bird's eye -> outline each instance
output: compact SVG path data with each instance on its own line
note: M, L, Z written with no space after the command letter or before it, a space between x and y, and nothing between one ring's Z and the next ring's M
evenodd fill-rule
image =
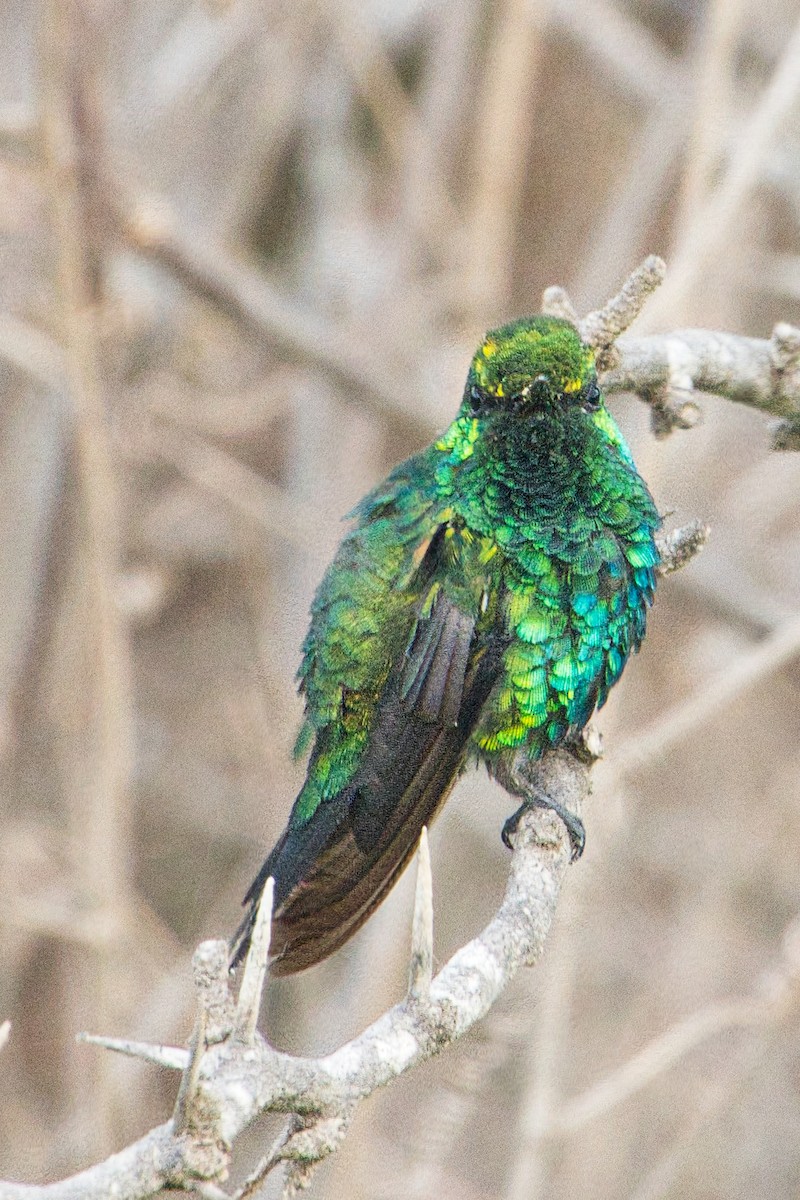
M596 381L592 381L587 388L583 398L582 406L585 412L594 412L598 410L600 406L602 397L600 389Z
M473 413L477 413L489 406L490 397L477 386L473 386L470 390L469 399L470 407Z

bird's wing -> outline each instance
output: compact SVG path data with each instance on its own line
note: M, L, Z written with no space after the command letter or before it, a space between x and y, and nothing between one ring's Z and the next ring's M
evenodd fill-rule
M396 576L383 572L383 594L363 627L374 640L369 649L389 648L390 660L370 668L381 684L373 699L349 692L347 681L370 674L358 659L358 643L332 652L331 631L364 620L364 585L374 586L376 553L368 554L370 514L360 528L358 545L344 543L322 587L306 649L303 682L318 723L308 774L288 826L245 899L252 906L238 938L236 958L245 950L254 907L269 875L276 879L276 903L272 938L273 972L290 973L320 961L350 937L385 895L413 853L423 826L430 823L455 779L476 721L500 673L504 642L479 626L475 581L460 579L445 519L419 520L414 539L406 538L408 513L386 508L385 499L378 521L400 522L404 552L396 558ZM336 716L321 703L334 659L345 685ZM398 536L396 527L382 530L375 544L384 558L391 557L390 535ZM350 589L341 587L336 567L349 563ZM358 722L367 719L366 736L358 743ZM398 574L402 581L402 595L392 597Z
M429 667L422 674L418 701L410 709L402 698L404 666L400 667L381 700L369 745L351 783L340 794L322 803L304 827L286 830L270 868L283 895L273 923L274 972L283 975L320 961L349 938L382 900L414 853L423 825L429 825L447 796L462 763L468 741L501 670L503 646L499 638L471 639L469 657L459 689L455 722L449 718L456 692L442 687L439 675L445 661L450 662L449 676L459 676L462 666L458 653L444 648L449 623L443 620L441 650L432 654ZM431 718L424 707L435 692L443 692L440 714ZM443 600L454 624L461 629L466 617Z
M476 621L475 616L465 612L442 592L438 592L433 600L430 614L417 619L412 640L407 650L400 678L400 697L403 709L430 721L440 721L444 726L457 724Z

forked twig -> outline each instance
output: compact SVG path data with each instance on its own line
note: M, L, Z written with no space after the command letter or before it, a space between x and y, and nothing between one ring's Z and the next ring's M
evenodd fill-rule
M651 255L629 276L618 293L601 309L591 312L577 324L585 343L595 347L598 369L602 371L616 364L618 357L613 344L630 326L641 312L648 298L666 278L666 265L661 258Z

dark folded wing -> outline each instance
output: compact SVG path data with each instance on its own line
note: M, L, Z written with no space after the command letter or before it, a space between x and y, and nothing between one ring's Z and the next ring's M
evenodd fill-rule
M484 627L488 578L475 578L484 566L471 539L449 524L452 515L433 502L432 467L425 454L411 460L359 508L360 525L345 538L315 597L300 678L314 739L307 777L286 828L246 896L248 912L234 942L234 963L246 953L259 898L269 875L276 881L272 947L275 973L289 973L321 960L353 934L388 891L414 851L423 825L431 823L463 763L471 735L501 670L505 645Z
M458 720L476 621L439 592L436 597L430 615L418 621L402 672L400 690L403 709L430 721L437 721L444 725L455 725Z
M290 872L298 880L278 904L273 925L273 971L280 975L315 964L341 945L355 932L388 892L414 852L423 826L430 824L447 796L462 763L470 736L501 670L503 646L498 639L476 640L473 630L468 664L462 669L463 652L456 651L457 636L451 649L432 654L414 705L408 707L400 671L387 688L367 753L346 793L321 807L308 826L317 825L316 830L289 831L273 866L279 879L282 859L293 860ZM441 623L444 638L455 624L463 629L460 618ZM438 715L432 717L434 694L442 693ZM441 684L442 673L454 682ZM458 679L458 704L453 697Z
M430 824L451 788L482 709L500 673L505 645L494 635L476 635L475 621L440 589L428 613L417 620L406 654L391 674L379 705L367 750L350 784L338 795L324 802L302 827L287 827L246 898L252 907L237 936L235 962L245 953L257 900L269 875L274 876L276 887L271 949L274 974L289 974L322 960L353 934L385 896L413 854L423 826Z

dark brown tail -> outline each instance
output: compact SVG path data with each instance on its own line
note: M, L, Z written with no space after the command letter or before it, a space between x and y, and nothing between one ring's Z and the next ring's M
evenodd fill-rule
M270 968L274 975L287 975L318 963L347 941L361 926L397 880L415 850L423 827L430 824L443 804L464 761L468 742L500 670L503 644L489 640L474 656L465 679L456 723L441 724L406 708L399 688L386 697L366 755L352 784L337 796L320 804L313 816L302 825L287 827L254 881L243 903L250 907L232 943L232 966L242 961L249 947L258 903L269 876L275 879Z

